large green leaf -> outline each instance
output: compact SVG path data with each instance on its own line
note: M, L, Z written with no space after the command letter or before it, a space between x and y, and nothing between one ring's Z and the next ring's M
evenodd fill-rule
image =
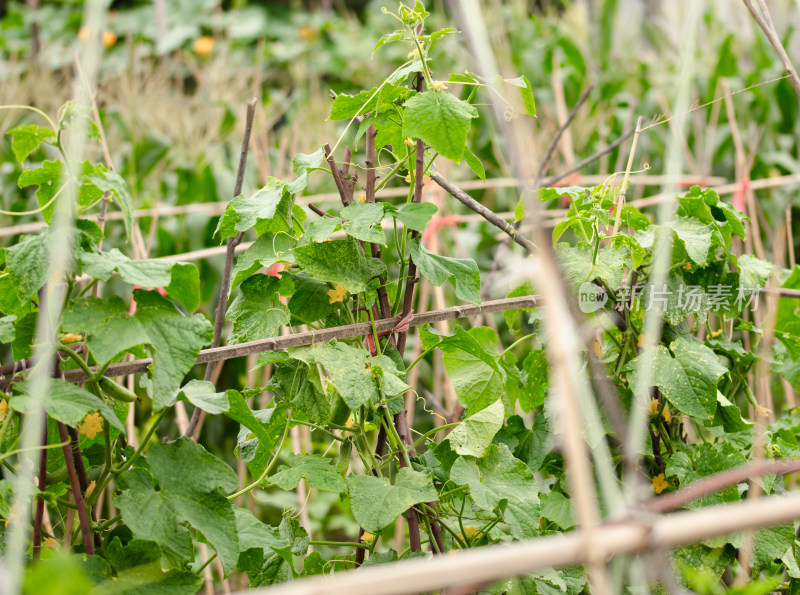
M152 379L143 379L142 384L146 386L153 401L154 409L159 410L174 403L177 396L177 391L185 376L194 365L198 354L201 348L211 343L213 336L213 325L202 315L186 316L177 310L172 303L155 292L135 290L134 294L137 304L136 319L140 321L149 338L148 345L154 361L148 368L152 375Z
M127 283L148 288L163 288L171 298L183 304L187 311L192 312L196 310L199 304L200 293L199 286L199 272L195 264L164 260L132 260L115 248L109 251L97 252L81 251L78 256L84 272L92 277L107 282L115 271L119 274L120 278Z
M37 186L36 194L38 206L42 209L41 214L45 222L49 222L55 209L55 202L54 197L58 191L60 181L61 181L63 165L61 161L44 161L40 167L33 169L24 170L18 178L18 184L19 188L24 188L30 186Z
M363 250L354 239L346 239L307 245L294 248L293 252L297 263L307 275L317 280L342 285L349 293L356 294L366 290L368 281L377 276L386 274L386 267L380 260L366 256Z
M48 249L49 245L47 228L40 235L23 236L15 245L6 248L6 268L20 302L25 302L44 285L47 279L49 258Z
M327 283L315 280L307 275L301 273L293 276L294 291L288 302L289 311L293 317L305 323L311 323L325 318L337 309L337 304L331 304L329 295L330 287Z
M404 466L398 472L393 486L385 476L380 478L369 475L352 475L346 480L353 514L357 522L368 532L376 534L416 503L437 501L437 494L431 476Z
M531 472L523 462L513 456L505 445L491 445L480 459L459 457L453 465L450 475L451 480L459 485L467 485L474 503L483 510L493 511L504 501L508 502L503 514L504 518L510 525L512 535L520 540L535 535L539 527L539 512L538 485Z
M314 423L323 424L329 420L331 413L331 404L322 386L316 365L309 365L298 359L284 362L276 363L273 372L273 379L281 388L285 402L297 413L297 417L304 418Z
M443 352L443 362L461 404L468 408L481 409L494 402L499 395L503 395L507 378L504 369L498 364L497 334L487 327L478 327L465 331L459 327L449 336L439 336L441 340L437 345ZM437 336L426 329L421 334L424 349L435 344L434 340Z
M124 522L138 538L155 540L162 548L170 547L181 523L186 522L200 532L216 550L227 576L234 570L239 554L239 543L234 507L224 494L239 488L238 478L230 467L189 438L183 437L170 444L155 444L148 453L147 458L150 470L134 468L119 476L120 493L114 497L114 503L120 510Z
M435 151L454 162L460 162L463 156L471 120L479 116L475 107L445 91L435 90L417 94L404 103L403 137L420 138Z
M20 125L6 132L12 136L12 150L17 160L22 165L29 155L39 147L42 142L52 143L50 142L55 139L55 134L53 130L35 125Z
M269 478L270 483L284 490L291 490L297 487L301 479L305 479L308 485L323 491L328 491L340 493L345 491L346 485L343 477L332 463L332 459L319 455L302 455L287 454L283 455L289 466L283 466Z
M226 318L233 322L233 331L228 340L228 344L235 344L279 335L282 326L290 322L289 310L280 300L279 293L280 279L260 273L249 278L242 283L240 292L228 308Z
M246 197L241 195L231 200L219 221L214 235L219 237L221 241L254 227L258 236L268 233L289 232L293 231L292 218L293 197L286 188L286 181L275 178L269 178L266 185L251 196Z
M408 228L418 232L423 232L428 223L439 208L431 202L424 202L420 203L405 203L395 212L391 213Z
M233 270L231 290L235 288L254 273L262 268L267 268L278 262L294 262L291 250L297 241L286 233L276 234L265 234L259 238L239 257Z
M88 347L96 361L102 365L110 361L118 354L139 345L149 343L150 339L138 318L129 316L127 306L117 295L105 299L90 297L74 299L64 314L62 320L62 326L66 332L85 334Z
M329 373L335 387L351 410L356 410L361 406L371 402L378 404L379 398L375 381L369 365L369 355L365 350L353 347L343 343L333 340L311 349L311 354Z
M447 437L454 451L460 455L482 456L487 447L503 424L504 408L502 401L498 399L494 403L463 420Z
M377 243L386 246L386 237L381 225L384 214L384 203L363 203L359 201L355 201L341 210L340 216L344 220L343 229L349 235L364 242Z
M380 89L376 88L362 91L355 95L340 94L333 100L327 120L337 120L350 119L358 115L364 114L391 103L409 92L405 87L385 87Z
M47 393L44 400L44 408L49 416L69 426L75 426L83 420L88 413L97 412L114 427L124 433L124 426L119 420L111 407L102 399L72 383L57 379L52 379ZM9 405L13 410L23 413L30 413L32 405L32 399L28 392L31 381L26 381L15 383L14 389L20 393L11 398Z
M602 278L610 287L616 287L620 285L629 254L628 250L624 247L618 249L608 245L598 250L595 260L593 264L594 248L586 244L581 244L574 246L570 245L565 242L560 242L555 245L555 250L567 278L571 284L576 285L593 280L597 277Z
M112 170L99 169L98 172L86 176L85 180L90 183L103 192L116 196L122 212L125 225L126 236L130 239L134 221L133 214L133 200L128 190L124 179L116 172Z
M420 238L416 238L410 242L411 257L422 275L436 286L440 286L448 280L454 285L456 296L460 299L476 305L480 305L480 275L477 265L474 260L453 258L434 254L421 245Z
M662 345L657 346L649 355L645 353L630 362L626 367L629 372L629 384L637 392L647 388L639 386L637 369L642 365L653 370L653 383L676 409L688 415L705 420L715 414L717 403L717 385L722 375L727 372L713 351L701 343L682 339L677 339L670 344L670 351Z
M703 224L699 219L679 217L672 221L669 225L673 230L684 247L688 255L692 261L701 266L705 266L708 262L709 251L712 241L712 234L715 228L710 224Z
M161 562L162 552L161 547L154 541L139 539L132 539L123 546L119 537L115 536L111 541L103 544L103 555L113 568L116 574L115 578L99 583L92 593L105 593L115 595L195 595L203 583L202 577L190 571L172 569L167 571L162 570Z

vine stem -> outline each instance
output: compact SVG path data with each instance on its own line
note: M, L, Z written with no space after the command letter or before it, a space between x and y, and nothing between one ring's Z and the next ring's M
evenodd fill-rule
M94 548L91 527L87 513L83 495L76 470L68 433L66 427L62 422L58 422L58 428L65 460L70 482L70 486L76 505L79 518L81 532L86 553L90 555L94 555Z
M234 500L240 496L249 492L260 484L265 480L276 463L279 457L290 428L292 420L291 417L291 409L286 414L288 419L283 433L277 445L272 458L259 477L256 481L236 492L228 496L227 495L228 500Z
M223 272L217 308L215 314L212 348L220 347L221 337L230 286L233 263L236 248L243 238L244 232L240 232L237 236L228 238L227 242L226 257ZM233 196L233 199L241 193L249 148L257 99L253 97L247 104L246 124ZM195 434L203 414L203 410L195 407L188 425L183 435L195 439ZM219 361L210 361L205 369L204 381L210 381L214 376Z

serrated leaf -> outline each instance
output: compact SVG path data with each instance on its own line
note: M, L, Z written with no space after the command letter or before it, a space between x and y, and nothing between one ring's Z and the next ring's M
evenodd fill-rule
M346 120L370 112L386 104L391 104L397 99L408 93L408 88L385 86L380 89L375 87L369 90L362 91L355 95L340 94L333 100L327 120Z
M49 256L49 245L47 228L41 234L37 235L24 236L15 244L5 249L6 255L6 268L20 302L25 302L44 285L47 279Z
M364 203L355 201L342 209L340 215L344 221L343 228L348 235L365 242L376 243L386 246L386 236L380 225L384 215L384 203Z
M471 120L478 117L477 109L470 104L457 98L448 92L435 90L417 94L404 103L403 137L420 138L435 151L454 162L460 162L463 156Z
M523 462L513 456L505 445L490 445L484 455L479 459L459 457L453 465L450 475L451 480L458 485L467 485L473 501L480 508L487 511L494 511L504 500L508 503L502 517L510 524L512 535L518 539L522 539L536 535L539 527L539 510L538 485L531 472Z
M365 531L376 534L411 507L418 503L436 501L438 497L430 475L403 466L398 472L393 486L386 477L379 478L370 475L350 476L347 480L347 486L354 518Z
M480 275L477 265L474 260L453 258L434 254L421 245L420 238L415 238L410 243L411 257L422 275L436 286L440 286L446 281L450 281L454 285L456 295L459 299L476 305L480 305Z
M134 294L137 304L136 319L140 321L149 338L149 348L154 362L147 367L152 376L142 381L153 401L154 409L159 410L174 403L177 396L177 391L186 375L194 365L198 354L201 348L211 343L213 336L213 326L203 315L186 316L179 312L173 304L155 292L135 290Z
M641 366L647 366L653 370L653 384L659 388L670 404L683 413L701 419L707 419L715 414L717 403L717 385L720 379L728 370L720 364L713 351L701 343L678 338L669 345L674 356L662 345L658 345L649 356L646 352L630 362L626 367L629 372L629 383L636 393L647 387L639 387L637 369ZM649 361L641 361L644 357L649 357Z
M437 212L438 208L434 203L427 202L421 203L404 203L398 210L392 214L408 228L418 232L423 232L433 216Z
M136 537L156 541L163 548L173 541L176 528L185 521L199 531L216 550L227 576L234 570L239 554L239 543L234 507L224 494L236 490L239 485L238 477L229 466L189 438L183 437L170 444L154 444L146 456L150 469L132 469L120 475L118 486L121 492L114 497L114 503L120 510L124 522Z
M330 303L330 297L328 293L330 286L326 283L313 279L303 273L291 276L294 283L294 291L288 302L288 307L292 316L304 323L311 323L327 317L337 309L337 305Z
M318 455L302 455L287 454L283 455L289 466L283 466L269 478L270 483L284 490L291 490L296 488L301 479L305 479L308 486L324 491L340 493L346 491L346 485L344 479L336 467L332 465L332 459Z
M232 279L231 290L235 288L255 272L262 268L268 268L278 262L293 262L292 248L296 245L296 240L287 234L265 234L259 238L242 254L238 258L232 273Z
M540 494L541 508L541 515L548 520L555 523L563 530L569 530L575 525L572 517L570 501L561 492L551 492L546 494Z
M231 200L219 221L214 235L222 241L254 227L258 236L271 233L287 232L291 234L293 230L292 218L293 196L288 192L286 181L275 178L269 178L266 185L249 197L241 195Z
M228 308L225 318L233 323L233 330L228 340L228 344L235 344L279 335L282 326L290 322L289 310L280 300L279 292L280 280L276 277L260 274L248 278L241 285L240 292Z
M9 315L0 317L0 343L11 343L14 339L15 334L14 327L17 317L13 315Z
M677 218L670 223L669 227L673 229L678 238L682 243L687 253L694 263L704 267L708 261L709 250L711 246L712 240L713 226L709 224L704 224L699 220L692 218Z
M45 222L49 222L55 208L55 202L53 198L58 190L63 164L59 161L44 161L39 168L24 170L20 175L18 179L18 184L19 188L24 188L30 186L37 186L36 196L38 205L41 210L41 214Z
M309 240L316 243L325 242L343 223L342 218L333 216L335 217L322 217L311 222L306 229L300 243L306 244Z
M116 196L122 212L125 225L126 236L130 239L132 232L134 219L133 214L133 200L122 177L114 171L108 170L103 170L85 177L87 181L103 192L107 192Z
M369 361L369 355L365 350L352 347L346 344L334 340L313 348L310 353L315 360L325 367L331 376L331 380L345 402L351 410L356 410L361 406L371 402L378 404L379 396L373 375L368 365Z
M51 379L49 388L44 400L44 408L48 415L65 424L73 427L80 423L89 413L98 412L114 427L124 433L125 429L110 406L100 398L72 383L57 379ZM10 399L9 405L13 410L23 413L31 412L32 398L28 392L30 385L30 381L15 383L14 389L20 393Z
M353 294L360 293L366 290L368 281L377 276L386 275L386 267L380 260L366 256L355 240L349 239L300 246L293 249L296 262L306 274L317 280L342 285L348 292Z
M22 165L29 155L39 147L42 142L50 142L50 139L55 139L55 134L53 130L35 125L21 125L8 131L8 134L12 136L12 150L18 162Z
M374 57L375 52L381 47L391 42L401 40L405 38L406 33L402 30L396 30L392 32L382 35L381 37L374 47L372 51L371 57Z
M485 450L503 424L504 408L502 401L498 400L487 407L473 414L462 421L447 437L454 451L460 455L482 456Z
M316 365L310 365L298 360L277 363L273 371L273 377L283 391L284 402L296 412L296 417L304 418L313 423L324 424L330 419L331 411L331 404L324 390L323 390Z
M773 266L770 262L759 259L752 255L744 254L737 258L737 267L739 270L739 284L741 288L750 289L763 288L766 284L773 270Z

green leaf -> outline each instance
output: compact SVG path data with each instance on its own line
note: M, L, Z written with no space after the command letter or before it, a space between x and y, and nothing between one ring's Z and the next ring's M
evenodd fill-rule
M182 304L190 312L196 310L199 304L200 290L199 272L195 264L178 262L167 260L132 260L115 248L108 251L96 252L82 251L78 252L78 258L85 273L99 280L108 281L116 270L123 282L142 287L153 288L164 288L169 296Z
M262 268L268 268L278 262L284 262L293 263L292 249L296 244L296 240L289 235L281 233L276 235L266 234L259 238L238 258L232 274L231 290L235 288L254 273Z
M715 414L717 403L717 385L720 379L728 370L720 363L713 351L701 343L682 339L677 339L669 345L674 356L662 345L657 346L653 351L649 361L640 362L648 354L643 354L630 362L626 367L629 372L629 382L634 391L638 392L647 387L638 387L637 367L646 366L653 370L653 383L676 409L688 415L701 419L707 419Z
M319 244L311 244L294 248L293 252L297 263L307 275L317 280L342 285L348 292L353 294L360 293L366 290L368 281L377 276L382 276L386 274L386 267L380 260L366 256L361 248L354 239L336 240Z
M22 165L29 155L39 147L42 142L46 142L50 143L50 139L55 139L55 134L53 130L35 125L21 125L8 131L8 134L12 136L12 150L18 162Z
M49 245L47 228L40 235L23 236L19 242L10 247L6 248L6 267L20 302L25 302L44 285L47 279L49 256L48 251Z
M374 111L384 105L393 103L397 99L408 93L408 89L401 87L384 87L379 90L377 87L363 91L355 95L340 94L333 100L327 120L340 120L349 119L367 112Z
M563 530L569 530L574 526L569 499L560 492L551 492L549 493L540 495L541 505L541 515L548 520L555 523Z
M493 330L486 327L477 327L466 331L459 326L452 334L443 336L436 334L425 327L419 331L424 350L435 345L443 351L443 362L461 404L468 408L484 408L495 401L498 395L504 394L506 375L502 367L498 364L497 335Z
M422 275L436 286L440 286L446 281L450 281L454 286L456 295L459 299L476 305L480 305L480 275L477 265L474 260L453 258L438 255L431 252L421 245L420 238L415 238L410 243L410 249L413 260Z
M346 485L344 479L336 467L332 465L332 459L318 455L301 455L288 454L284 455L289 466L283 466L269 478L270 483L284 490L294 490L302 479L306 479L308 486L324 491L340 493L346 491Z
M193 595L199 590L203 583L203 578L193 572L175 569L164 571L161 566L162 550L155 541L134 539L123 545L119 537L115 536L110 542L103 545L103 554L116 572L116 577L100 583L92 593L111 593L115 595Z
M13 315L0 317L0 343L11 343L14 339L15 333L14 328L14 324L17 319L17 317Z
M447 437L454 451L460 455L471 455L477 457L481 456L503 424L504 408L502 401L498 399L494 403L464 419Z
M397 30L383 35L376 44L373 49L371 54L371 58L374 57L375 52L381 47L389 43L400 40L404 39L406 34L404 30Z
M53 198L58 190L63 164L59 161L44 161L40 168L25 170L19 175L18 182L19 189L34 185L37 186L36 196L39 207L42 209L41 214L45 222L49 222L55 208L55 201Z
M595 263L593 265L593 257L594 251L593 247L585 244L573 246L564 242L558 242L555 247L556 254L563 268L565 276L572 285L579 285L599 277L612 287L618 287L621 283L628 254L626 249L616 249L612 246L607 246L599 249Z
M57 379L52 379L47 393L44 400L44 407L49 416L65 424L73 427L80 423L89 413L99 412L105 420L121 432L125 432L124 427L117 417L112 408L102 399L72 383ZM32 397L28 392L30 385L30 380L14 384L14 390L22 393L12 397L9 403L10 408L21 413L30 413L32 405Z
M293 233L292 217L293 197L288 191L286 181L275 178L269 178L266 185L251 196L247 197L241 195L231 200L219 222L214 234L222 241L254 227L258 237L267 233L275 234L281 232Z
M326 241L343 223L341 217L322 217L311 222L308 226L301 241L304 244L309 241L317 243Z
M93 297L75 298L63 314L62 325L66 332L86 335L87 346L98 364L104 365L120 353L139 345L150 343L150 338L144 327L136 317L129 316L128 307L117 295L104 299Z
M279 292L280 280L276 277L260 274L248 278L241 285L241 291L230 305L226 313L226 319L233 322L233 330L228 340L229 345L270 337L277 336L282 326L290 322L289 310L280 300Z
M435 90L417 94L404 103L403 137L420 138L435 151L454 162L460 162L464 154L467 136L472 118L478 118L477 108L468 103L458 99L448 92Z
M291 276L294 283L294 292L288 301L288 307L292 316L304 323L311 323L325 318L337 309L337 304L330 304L329 284L313 279L303 273Z
M763 288L766 284L773 269L772 263L759 259L751 255L745 254L738 257L736 262L739 273L739 284L741 288L750 290L758 288Z
M340 214L344 221L343 228L348 235L365 242L376 243L386 246L386 236L380 225L384 215L384 203L363 203L355 200L352 204L343 208Z
M539 526L539 512L538 485L531 472L523 462L513 456L505 445L490 445L484 455L479 459L459 457L453 465L450 475L451 480L458 485L467 485L474 503L483 510L493 511L504 501L508 502L502 517L510 524L512 535L518 539L523 539L537 534Z
M474 173L484 182L486 181L486 176L484 167L481 161L475 155L467 145L465 148L463 159Z
M713 226L709 224L705 225L699 220L692 218L677 218L669 224L681 242L692 261L701 266L705 266L708 261L708 255L712 240Z
M329 373L336 389L351 410L356 410L361 406L371 402L377 404L379 400L379 396L373 375L369 365L369 355L365 350L357 348L333 340L312 349L310 353Z
M528 79L524 74L514 79L503 79L503 82L507 83L519 88L524 111L527 115L534 116L536 115L536 110L534 97L532 87Z
M93 185L104 193L108 192L116 197L121 209L125 226L126 236L130 239L132 232L134 219L133 214L133 200L128 190L124 179L115 171L103 169L97 173L86 176L85 180Z
M214 385L210 382L192 379L180 389L179 398L184 398L193 405L211 414L224 414L247 429L266 446L271 446L274 440L271 434L267 432L263 425L253 414L241 393L235 390L228 390L224 392L216 392Z
M430 475L412 469L404 466L397 473L394 485L390 483L388 478L368 475L350 475L347 480L347 485L351 506L355 519L365 531L376 534L411 507L418 503L436 501L438 497Z
M136 319L140 321L149 338L149 348L154 361L148 367L153 379L143 379L142 383L153 400L154 409L159 410L174 403L184 377L194 365L198 354L201 348L211 343L213 336L213 326L203 315L185 316L176 309L173 304L155 292L135 290L134 295L137 305Z
M404 203L393 215L399 220L408 228L421 233L425 228L433 216L437 212L438 207L432 203L426 202L421 203Z
M148 452L147 459L150 470L135 468L120 475L118 486L121 492L114 497L114 503L120 510L124 522L138 538L155 540L162 548L169 547L182 527L180 523L186 522L200 532L215 549L222 563L226 577L234 570L239 554L239 542L234 507L224 494L236 490L240 483L232 469L189 438L183 437L170 444L154 444Z
M752 426L753 422L742 417L741 411L737 405L729 400L719 391L717 391L717 409L714 420L713 425L721 425L726 432L732 433L749 430Z

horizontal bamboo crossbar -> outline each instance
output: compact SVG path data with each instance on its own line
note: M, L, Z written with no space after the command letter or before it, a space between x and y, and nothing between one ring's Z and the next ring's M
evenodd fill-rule
M424 592L457 585L479 585L548 568L566 567L592 559L600 561L619 554L633 554L694 543L709 538L748 529L763 528L800 518L800 492L704 508L697 511L684 511L662 516L644 515L640 518L606 522L593 528L590 536L583 530L508 544L490 545L458 552L450 555L404 561L294 581L281 586L246 591L247 595L371 595L378 592L384 595L399 595Z

